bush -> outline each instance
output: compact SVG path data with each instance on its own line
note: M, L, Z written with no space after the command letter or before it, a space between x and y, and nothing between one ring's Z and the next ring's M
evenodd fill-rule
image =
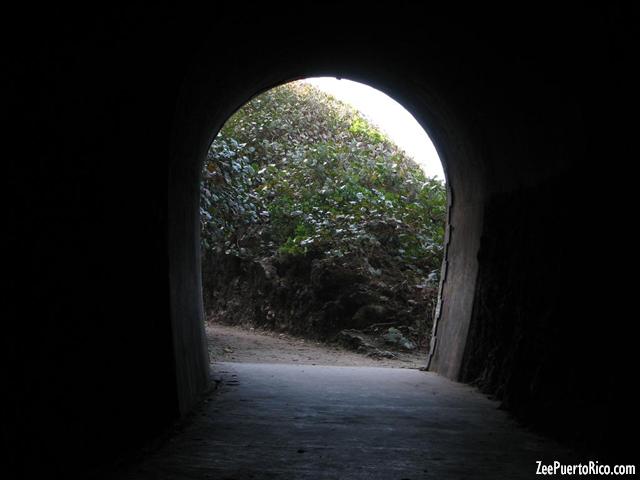
M400 259L427 264L435 270L440 266L446 207L446 192L443 183L435 178L427 178L416 164L357 112L311 86L301 83L290 83L271 90L253 99L229 119L212 144L204 166L201 192L202 248L243 257L270 254L282 250L292 253L304 253L313 242L328 245L327 256L362 250L367 245L377 245L379 240L370 227L373 221L392 224L397 232L399 244L396 253Z

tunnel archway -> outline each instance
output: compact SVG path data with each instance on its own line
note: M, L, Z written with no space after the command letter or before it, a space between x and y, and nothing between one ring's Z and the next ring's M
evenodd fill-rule
M440 292L447 210L447 197L442 164L428 135L407 110L387 95L367 85L326 76L285 83L256 96L235 112L226 122L210 146L201 174L201 257L204 312L210 353L215 364L228 356L230 348L219 351L216 327L247 325L332 343L338 342L348 349L355 349L360 341L360 354L379 359L393 358L422 369L427 362L435 309ZM398 353L385 350L390 347L400 346Z
M175 118L169 184L169 234L172 319L178 388L182 411L187 411L206 383L207 366L204 344L200 267L199 263L198 194L201 166L209 146L227 118L254 96L278 85L302 78L322 76L334 76L367 84L389 95L403 105L418 121L433 140L446 172L449 198L440 301L436 310L429 362L431 370L453 379L458 379L462 365L467 333L471 319L478 264L476 259L482 228L484 169L472 131L456 113L455 105L440 87L436 72L426 83L410 80L411 65L397 59L388 59L393 68L379 70L379 60L360 53L328 49L315 52L302 62L283 61L284 56L265 56L260 63L241 75L234 71L235 81L231 84L221 78L215 69L208 67L205 54L185 82ZM216 84L225 86L225 96L220 96Z
M237 57L237 51L249 52L254 46L245 46L226 57L229 67L221 70L211 63L212 45L199 51L183 84L174 120L169 175L169 246L172 284L171 313L181 411L186 411L205 381L204 367L194 368L196 354L184 352L184 345L202 344L200 284L197 256L197 190L200 160L224 120L252 96L287 81L316 76L335 76L365 83L391 96L409 110L432 138L447 172L450 206L443 288L429 370L458 381L473 382L503 401L505 407L542 428L599 443L618 429L608 418L606 392L593 392L587 386L590 372L581 366L591 356L590 345L600 342L597 315L586 307L576 316L573 309L580 301L579 291L591 291L583 258L588 254L583 238L591 220L578 202L588 194L585 180L594 172L584 168L607 155L607 150L588 151L597 133L585 123L584 99L591 95L588 84L582 84L589 61L580 56L576 69L565 62L568 53L561 28L542 44L511 32L519 47L513 49L489 38L475 44L463 33L459 40L434 35L412 46L400 40L397 48L363 49L361 39L341 37L320 42L307 37L294 46L276 40L245 62ZM599 433L594 435L584 424L587 409L600 420ZM584 402L584 410L574 408L572 402ZM603 364L598 371L611 379ZM374 37L371 45L382 45ZM411 38L420 39L417 29Z
M9 388L9 430L16 466L46 474L96 463L156 435L195 402L207 383L198 287L197 214L199 159L223 119L253 94L285 80L314 75L343 75L379 87L407 106L428 129L447 165L452 191L451 252L457 241L467 246L449 263L448 280L458 277L464 289L454 292L460 301L444 303L442 314L460 312L470 319L465 341L444 350L445 332L465 331L464 323L439 324L437 353L464 348L457 377L462 381L479 380L484 392L496 394L520 419L578 441L631 452L634 414L635 337L629 315L635 284L628 281L633 236L617 234L634 218L633 135L629 98L633 98L633 14L621 5L559 9L447 8L414 5L374 6L347 12L318 6L310 17L256 6L244 9L216 4L211 12L136 9L102 12L91 22L69 24L63 13L42 19L38 35L11 56L12 98L25 149L10 162L9 238L16 246L10 278L20 295L10 295L8 350L15 388ZM432 367L446 369L445 359L433 358Z

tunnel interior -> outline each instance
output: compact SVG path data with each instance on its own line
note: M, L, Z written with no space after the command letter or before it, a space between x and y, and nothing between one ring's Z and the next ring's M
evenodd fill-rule
M71 25L62 20L52 42L16 57L14 73L27 94L17 106L16 121L29 132L38 131L38 147L31 162L18 157L11 162L13 207L11 237L22 259L12 271L12 322L5 349L11 364L7 429L12 466L26 478L38 471L63 479L133 452L191 412L210 385L203 328L198 228L198 186L202 159L222 123L253 95L286 81L311 76L339 76L369 84L398 100L418 119L433 140L447 170L450 193L448 241L443 289L429 370L448 378L476 385L528 425L592 452L624 457L631 447L625 440L635 422L631 323L624 304L631 288L621 280L622 267L594 244L594 217L610 226L627 224L628 189L623 188L628 153L619 138L625 102L623 74L628 47L624 16L617 8L513 16L510 22L500 22L489 12L383 12L373 8L369 16L403 25L402 34L390 37L347 15L333 37L320 36L320 24L267 29L263 17L282 27L268 12L256 13L250 35L235 39L230 48L218 48L231 31L246 29L247 21L221 11L206 21L184 14L154 16L133 12L116 14L101 27ZM601 181L602 161L616 167L617 182ZM622 239L614 241L617 251L631 252ZM595 198L594 186L612 202Z

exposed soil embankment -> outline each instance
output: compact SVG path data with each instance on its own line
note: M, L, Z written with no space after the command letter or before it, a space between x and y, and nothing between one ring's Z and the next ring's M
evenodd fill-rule
M250 327L258 327L278 332L286 332L310 339L340 343L346 347L373 357L392 358L399 352L425 351L431 324L432 305L435 286L431 284L408 284L406 274L395 267L391 258L379 257L374 259L355 256L324 257L310 253L303 255L280 255L254 260L244 260L231 255L213 255L202 260L207 318L213 322Z

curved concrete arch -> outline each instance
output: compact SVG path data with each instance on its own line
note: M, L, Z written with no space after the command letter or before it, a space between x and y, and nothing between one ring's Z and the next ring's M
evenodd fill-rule
M477 267L476 255L479 247L482 225L484 170L473 135L443 93L428 82L413 78L411 64L394 59L389 61L390 67L382 71L378 65L386 60L338 50L330 47L309 55L299 63L281 59L289 58L277 51L264 57L248 71L234 71L224 78L205 53L185 81L174 124L169 196L172 316L178 381L184 394L180 404L187 410L195 393L203 388L206 378L199 255L198 189L201 167L211 142L226 120L252 97L277 85L299 78L329 75L365 83L388 94L406 107L416 118L431 137L442 160L448 182L449 204L446 257L443 267L441 294L432 346L431 369L453 379L458 379L473 305Z

